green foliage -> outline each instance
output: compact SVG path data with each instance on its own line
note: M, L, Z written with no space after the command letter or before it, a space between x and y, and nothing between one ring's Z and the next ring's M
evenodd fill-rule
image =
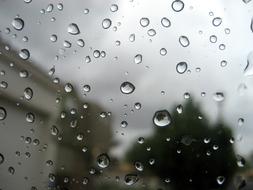
M163 180L168 177L171 180L170 185L177 190L197 190L220 189L226 189L235 172L237 167L236 162L236 158L233 147L229 140L232 138L232 132L224 123L220 122L214 125L211 125L200 112L199 108L189 101L184 107L183 113L179 114L175 111L172 115L173 122L170 126L162 128L156 126L153 135L146 139L144 144L138 144L133 146L127 154L127 158L129 162L141 161L149 172ZM225 176L225 181L221 186L217 182L217 176ZM155 158L155 164L151 166L148 162L150 158ZM151 151L146 150L147 145L151 147ZM208 143L204 142L204 139L209 140L211 141ZM204 119L198 119L199 115ZM170 137L170 141L165 140Z

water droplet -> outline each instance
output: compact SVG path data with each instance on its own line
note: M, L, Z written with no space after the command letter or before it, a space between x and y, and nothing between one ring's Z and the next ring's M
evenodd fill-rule
M252 51L248 54L247 59L247 64L244 70L244 75L247 76L252 76L253 74L253 51Z
M141 103L137 102L134 104L134 108L137 110L140 110L141 108Z
M167 50L165 48L161 48L160 51L160 55L165 56L167 54Z
M243 118L239 118L238 121L238 126L241 127L244 123L244 119Z
M53 11L54 5L53 4L49 4L46 9L46 12L49 13Z
M213 26L217 27L222 23L222 19L220 17L217 17L213 18L212 22Z
M183 1L179 0L176 0L172 2L171 6L172 8L175 12L179 12L183 10L184 9L184 5Z
M26 70L22 70L19 72L19 76L22 78L27 78L28 76L28 71Z
M27 87L24 91L24 97L28 100L32 99L33 95L33 90L31 88Z
M112 23L110 19L109 18L105 18L102 22L102 27L105 29L111 28L110 27Z
M224 100L225 98L224 99L224 94L221 92L217 92L213 95L213 99L218 102L220 102Z
M59 131L57 127L54 125L53 125L50 130L51 134L54 136L58 135Z
M223 176L218 176L217 179L216 179L218 184L221 185L225 182L225 177Z
M237 166L240 167L244 167L246 163L246 161L242 156L238 155L236 155L237 162Z
M183 106L181 104L177 106L176 109L179 115L180 114L183 112Z
M30 112L26 114L26 121L29 123L33 123L35 120L35 115L32 113Z
M139 171L143 171L144 169L144 167L142 163L140 162L135 162L135 164L134 164L136 169Z
M30 53L28 49L21 49L19 53L19 57L24 60L25 60L29 59L30 55Z
M63 4L62 3L58 3L57 5L57 9L61 11L63 10Z
M209 41L212 43L216 43L217 41L217 36L216 35L212 35L209 37Z
M77 24L73 23L71 23L70 25L69 23L67 30L69 34L76 35L80 33L80 31Z
M144 138L143 137L139 137L138 139L138 143L141 144L145 143L144 142Z
M171 117L170 113L166 110L158 110L160 111L156 111L153 118L153 121L156 126L161 127L169 126L171 123Z
M97 158L97 163L100 168L107 168L108 167L110 163L110 159L108 155L104 153L102 154L100 154Z
M127 174L126 176L125 174L124 181L126 185L132 185L136 183L139 179L137 175L135 174Z
M124 128L126 128L128 124L127 121L122 121L121 123L121 127Z
M83 185L87 185L89 183L89 179L86 177L84 177L82 181L82 182Z
M53 34L50 36L50 40L53 42L56 42L57 40L57 35Z
M151 158L150 160L149 158L149 163L150 165L154 165L155 163L155 159Z
M5 81L1 81L0 86L1 88L6 89L8 87L8 83Z
M72 45L70 42L65 40L63 43L63 46L66 48L70 48Z
M123 82L120 87L121 92L124 94L130 94L134 92L135 88L135 87L132 83L128 82Z
M89 13L89 9L85 8L87 9L84 9L84 14L88 14Z
M116 12L118 9L118 5L116 4L112 4L110 8L111 12Z
M176 66L176 70L179 74L183 74L187 69L188 67L186 62L179 62Z
M250 0L244 0L242 1L246 4L252 1Z
M85 45L85 43L83 39L78 39L77 41L77 45L80 47L84 47Z
M0 121L4 120L6 118L7 114L7 113L5 109L6 108L0 107Z
M14 18L12 22L12 25L14 29L19 30L19 31L23 29L24 25L24 21L20 18Z
M130 34L129 39L130 42L134 42L135 40L135 34Z
M225 50L226 47L225 44L220 44L219 47L220 50Z
M9 166L8 171L10 175L14 175L15 171L16 170L12 167L10 167Z
M188 38L185 36L180 36L179 39L179 43L180 43L182 47L186 47L189 46L190 42Z
M148 18L144 17L140 19L140 25L143 27L147 27L148 26L150 22Z
M66 90L64 91L68 93L72 92L73 88L73 86L69 83L67 83L64 88Z
M237 90L240 96L244 95L246 90L247 90L247 88L246 84L242 83L240 84L239 85Z
M32 0L24 0L24 2L28 4L32 2Z
M86 56L85 58L85 62L88 63L92 62L91 61L91 60L90 56Z
M220 63L221 68L222 67L226 67L227 63L227 61L226 60L222 60Z
M4 161L5 160L3 155L0 153L0 166Z
M142 61L142 55L141 54L137 54L134 58L134 62L137 64L140 64Z
M149 29L147 32L148 35L151 36L155 36L156 35L156 31L153 29Z
M162 26L167 28L171 26L171 23L169 19L165 17L164 16L161 20L161 22Z
M99 58L100 56L100 51L98 50L94 50L93 54L94 58Z

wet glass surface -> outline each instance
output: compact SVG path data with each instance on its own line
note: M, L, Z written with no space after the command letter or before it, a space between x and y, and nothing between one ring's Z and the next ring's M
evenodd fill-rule
M0 0L0 167L0 190L25 189L37 190L47 189L74 190L85 189L92 190L121 189L176 190L253 189L253 116L253 42L253 1L249 0L170 0L166 1L160 0L114 0L104 1L100 0L72 1Z

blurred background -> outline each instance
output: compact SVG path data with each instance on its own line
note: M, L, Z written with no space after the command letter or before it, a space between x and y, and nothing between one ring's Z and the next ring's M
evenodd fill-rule
M253 0L159 0L155 1L133 0L100 0L72 1L0 0L0 166L0 190L23 189L135 189L204 190L225 189L236 190L253 188L253 126L253 98Z

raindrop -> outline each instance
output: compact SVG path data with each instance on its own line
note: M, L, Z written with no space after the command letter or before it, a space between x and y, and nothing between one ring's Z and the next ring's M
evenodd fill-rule
M111 28L110 27L112 23L110 19L108 18L107 18L102 21L102 27L105 29Z
M183 74L187 69L188 67L186 62L179 62L176 66L176 70L179 74Z
M110 163L110 159L108 155L104 153L102 154L100 154L97 158L97 163L100 168L107 168L108 167Z
M84 92L90 92L91 88L89 85L84 85L83 88Z
M161 48L160 51L160 55L165 56L167 54L167 50L165 48Z
M217 179L216 179L218 184L221 185L225 182L225 177L223 176L218 176Z
M251 20L250 28L253 33L253 17Z
M57 5L57 9L61 11L62 9L63 11L63 4L62 3L58 3Z
M183 106L181 104L177 106L176 109L179 115L180 114L183 112Z
M190 42L188 38L185 36L180 36L179 39L179 43L180 43L182 47L186 47L189 46Z
M83 186L84 185L87 185L89 181L90 180L86 177L84 177L82 181Z
M150 22L148 18L144 17L140 19L140 25L143 27L147 27L148 26Z
M100 51L99 50L95 50L93 53L94 58L99 58L100 56Z
M225 67L227 65L227 61L226 60L222 60L220 63L221 68L222 67Z
M8 83L5 81L1 81L0 86L1 88L6 89L8 87Z
M124 94L130 94L134 92L135 88L135 87L132 83L128 82L123 82L120 87L121 92Z
M49 4L46 9L46 13L47 11L48 13L52 12L54 7L53 4Z
M72 92L73 88L73 86L69 83L67 83L64 88L66 90L64 91L68 93Z
M140 162L135 162L135 164L134 164L136 169L139 171L143 171L144 169L144 167L142 163Z
M29 59L30 55L30 53L28 49L21 49L19 53L19 57L24 60L25 60Z
M212 22L213 26L217 27L222 23L222 19L220 17L217 17L213 18Z
M84 47L85 45L85 43L83 39L78 39L77 41L77 45L80 47Z
M220 50L225 50L226 47L225 44L220 44L219 47Z
M134 42L135 40L135 34L130 34L129 39L130 42Z
M24 91L24 97L28 100L32 99L33 95L33 90L31 88L27 87Z
M84 14L88 14L89 13L89 9L85 8L87 9L84 9Z
M63 43L63 46L66 48L70 48L72 45L70 42L65 40Z
M137 110L140 110L141 108L141 103L137 102L134 104L134 108Z
M138 139L138 143L141 144L145 143L144 142L144 138L143 137L139 137Z
M85 62L88 63L92 62L91 61L91 60L90 56L86 56L85 58Z
M209 37L209 41L212 43L216 43L217 41L217 36L216 35L212 35Z
M29 123L33 123L35 120L35 115L32 113L30 112L26 114L26 121Z
M32 2L32 0L24 0L24 2L28 4Z
M242 1L246 4L252 1L250 0L244 0Z
M238 126L242 127L241 126L244 124L244 119L243 118L239 118L238 121Z
M14 18L12 22L12 25L14 29L18 30L22 30L24 26L24 21L20 18Z
M1 165L4 161L5 160L3 155L0 153L0 163Z
M116 12L118 9L118 5L114 4L112 4L110 8L111 12Z
M139 179L137 175L135 174L127 174L126 176L125 174L124 181L126 185L132 185L136 183Z
M54 136L58 135L59 131L57 127L54 125L53 125L50 130L51 134Z
M121 123L121 127L124 128L126 128L128 124L127 121L122 121Z
M158 110L160 111L156 111L154 115L153 120L154 124L159 127L163 127L167 126L171 124L171 117L170 113L166 110Z
M80 33L80 31L77 24L73 23L71 23L70 25L69 23L67 30L69 34L76 35Z
M183 10L184 9L184 5L183 1L179 0L176 0L172 2L171 6L172 8L175 12L179 12Z
M246 163L246 161L242 156L238 155L236 155L237 162L237 166L240 167L244 167Z
M10 167L9 166L8 171L10 175L14 175L15 171L16 170L12 167Z
M224 99L224 94L221 92L217 92L213 95L213 99L218 102L220 102L224 100L225 98Z
M142 55L141 54L137 54L134 58L134 62L137 64L140 64L142 61Z
M156 31L153 29L149 29L147 32L148 35L151 36L155 36L156 35Z
M51 43L52 42L56 42L57 40L57 35L53 34L50 36Z
M165 17L164 16L161 20L161 22L162 26L167 28L171 26L171 23L169 19Z
M244 70L244 75L247 76L252 76L253 74L253 51L252 51L248 54L247 59L247 64Z

